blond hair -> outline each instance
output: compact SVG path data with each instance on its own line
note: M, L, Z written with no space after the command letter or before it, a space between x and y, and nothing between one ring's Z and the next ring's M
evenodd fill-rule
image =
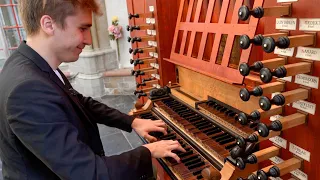
M29 35L34 35L39 31L40 27L40 20L43 15L48 15L64 29L64 23L67 16L74 15L78 7L81 9L87 9L92 11L93 13L100 14L98 3L94 0L19 0L18 5L20 16L22 20L23 26L28 36Z

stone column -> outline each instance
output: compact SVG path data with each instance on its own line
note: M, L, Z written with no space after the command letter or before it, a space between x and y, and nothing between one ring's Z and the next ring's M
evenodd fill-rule
M100 0L101 6L100 4L101 11L104 15L100 16L93 15L93 24L91 28L91 34L93 42L91 46L87 46L80 55L79 60L73 63L69 63L69 70L72 78L71 81L75 89L80 92L86 96L90 96L96 98L100 98L106 94L104 82L103 72L116 69L118 68L118 63L116 51L115 49L111 49L110 44L106 11L105 0Z

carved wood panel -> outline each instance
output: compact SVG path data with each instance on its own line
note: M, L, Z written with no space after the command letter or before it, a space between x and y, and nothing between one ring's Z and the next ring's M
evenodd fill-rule
M239 46L239 38L242 34L246 34L252 36L255 34L259 20L255 18L251 18L246 21L239 21L238 14L238 10L243 4L250 8L255 7L262 6L264 1L262 0L181 0L173 44L170 59L165 59L171 62L190 69L229 83L243 83L243 77L239 74L238 65L242 62L248 62L250 54L250 49L242 52Z

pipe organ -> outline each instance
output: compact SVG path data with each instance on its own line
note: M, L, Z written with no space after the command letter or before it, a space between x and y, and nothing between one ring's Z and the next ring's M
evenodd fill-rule
M320 24L317 14L318 0L169 0L127 0L130 24L126 27L130 34L127 41L133 46L129 50L132 56L130 62L133 66L132 75L136 77L137 88L133 93L139 99L129 114L146 119L162 119L168 126L168 135L157 132L149 133L159 140L176 139L186 151L185 153L175 152L181 159L180 164L169 158L155 159L160 179L199 180L229 180L244 179L257 180L273 178L282 179L320 179L319 171L320 157L316 151L320 148L320 144L315 142L320 136L316 131L320 128L318 104L320 97L319 85L320 67L320 46L317 42L319 38ZM141 137L144 142L148 142Z

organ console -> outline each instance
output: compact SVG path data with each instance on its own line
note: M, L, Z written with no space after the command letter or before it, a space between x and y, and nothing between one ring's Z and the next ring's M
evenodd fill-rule
M248 20L250 16L253 16L255 18L259 18L271 16L281 16L290 15L291 13L291 5L277 6L267 8L261 7L257 7L251 10L250 10L248 6L243 5L243 6L240 7L238 14L240 20L244 21Z
M245 138L241 136L237 137L237 145L242 148L246 146L247 142L256 143L265 140L266 138L270 138L280 134L279 131L282 131L305 123L306 119L306 114L297 113L287 116L280 120L273 121L269 127L262 123L259 123L257 127L257 131L253 133L246 138ZM260 135L261 137L258 136Z
M130 59L130 63L134 65L135 66L137 66L139 64L151 63L155 63L157 62L156 58L150 57L152 58L148 57L146 58L141 58L137 59L133 60L135 59Z
M271 70L267 68L262 68L260 71L260 79L265 83L267 83L271 81L273 76L280 78L282 78L288 76L296 75L298 74L309 73L311 69L311 63L305 62L299 62L301 63L297 63L281 66L277 68L273 71L271 73Z
M242 88L240 91L240 97L243 101L247 101L249 100L251 95L256 96L262 96L264 94L270 94L276 92L282 92L284 89L285 84L281 82L274 82L272 83L266 84L259 86L254 87L252 91L250 91L246 88Z
M130 26L129 25L126 27L127 31L130 31L131 32L135 30L143 30L154 29L154 25L152 24L146 24L142 25Z
M257 61L251 66L250 66L246 63L244 63L240 64L239 69L241 75L245 76L249 75L250 71L252 70L257 72L261 70L262 68L266 68L273 69L286 64L286 58L282 57L279 58L277 58L261 61Z
M236 159L236 163L237 167L238 167L243 170L244 169L246 168L246 164L248 163L251 164L255 164L263 161L268 160L268 159L278 155L280 151L280 148L275 146L271 146L271 147L258 151L254 153L253 153L245 158L239 157Z
M153 12L149 12L149 13L134 14L129 13L128 17L129 19L136 18L149 18L153 17Z
M132 46L129 50L133 57L130 61L133 66L132 74L137 78L136 90L132 93L138 97L136 105L128 114L145 119L161 119L168 125L168 135L156 132L149 133L159 140L171 139L178 141L186 151L185 153L174 152L182 159L179 164L168 157L154 160L160 180L230 180L243 179L258 180L272 178L291 179L320 179L319 173L313 169L319 166L317 149L320 149L320 144L315 142L320 136L316 131L320 126L317 104L320 102L319 89L319 63L320 45L318 44L320 27L317 15L317 0L301 0L297 1L281 0L172 0L164 2L160 0L127 0L130 25L126 27L130 34L128 41ZM143 143L150 143L142 137Z
M145 47L143 48L138 48L134 49L130 48L129 51L129 53L133 53L133 55L136 55L138 53L143 53L156 52L156 47Z
M259 34L253 37L253 39L249 39L251 38L247 35L242 35L240 38L240 47L243 49L248 49L251 44L251 43L257 46L261 46L263 42L264 37L271 37L275 39L279 39L277 38L288 35L285 33L275 33L273 34L269 34L263 35Z
M266 53L270 53L274 51L276 46L277 47L283 49L288 48L302 46L313 46L315 42L315 35L309 34L303 34L305 35L287 36L279 37L277 41L273 38L271 37L267 37L263 39L262 44L263 49Z
M238 117L237 117L239 122L244 125L249 123L250 121L254 121L262 119L264 119L273 115L281 114L283 110L283 108L278 106L272 105L270 109L267 111L265 111L261 109L252 111L249 115L247 115L244 113L239 113Z
M155 36L145 36L141 37L131 37L133 38L129 37L127 38L128 42L135 43L135 42L139 42L154 41L156 39Z
M261 170L257 171L257 178L260 180L268 180L270 176L271 177L279 177L289 173L292 171L297 169L301 167L301 160L300 160L296 158L292 158L288 160L281 163L276 166L272 166L268 171Z
M269 97L262 96L259 100L259 102L260 108L266 111L270 110L272 104L279 106L280 106L294 102L298 101L299 100L303 100L307 99L309 95L309 91L306 89L301 88L290 91L287 91L283 93L275 95L272 99L267 98Z

